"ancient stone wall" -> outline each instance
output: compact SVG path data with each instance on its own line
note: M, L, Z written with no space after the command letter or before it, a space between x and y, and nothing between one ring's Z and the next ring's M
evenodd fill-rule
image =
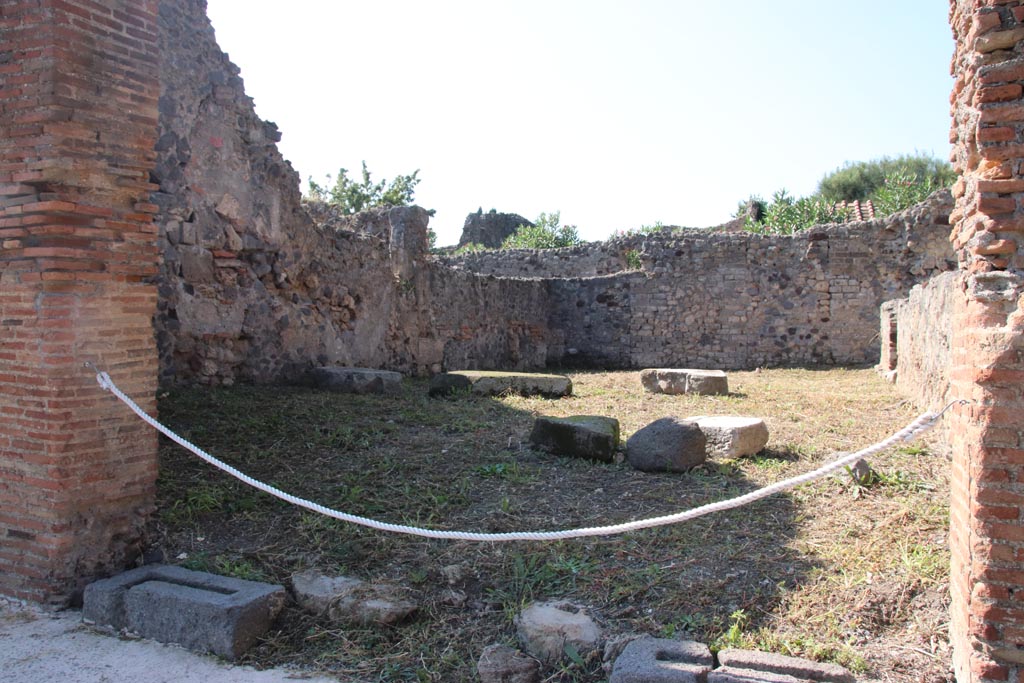
M955 271L936 276L927 282L914 287L907 298L886 303L883 308L880 338L884 341L880 370L895 371L895 382L902 393L913 397L917 404L928 409L940 409L949 399L949 391L952 333L961 274Z
M791 237L678 229L614 239L607 242L568 249L485 252L443 260L456 267L499 275L528 275L548 279L551 289L549 328L562 331L566 350L564 364L600 367L690 366L735 369L787 365L824 365L874 363L878 358L879 305L890 298L906 295L914 284L956 266L948 241L948 214L952 206L949 192L941 192L923 204L886 219L835 226L823 226ZM626 270L626 253L634 252L642 270Z
M97 385L94 373L82 366L87 360L106 371L148 411L155 410L156 356L151 321L156 305L156 237L148 195L157 112L156 2L149 0L36 0L7 2L0 6L0 235L0 594L59 604L69 603L91 578L120 570L136 559L144 543L143 528L155 496L156 433Z
M536 283L497 280L439 267L427 258L427 212L414 207L367 214L318 228L301 203L298 176L277 150L278 130L256 116L237 69L217 46L202 0L184 0L160 4L160 47L164 62L155 179L162 255L159 310L156 320L162 382L230 383L237 380L266 381L290 379L313 365L334 364L381 367L422 374L448 367L542 367L559 336L546 329L546 287Z
M501 277L534 278L582 278L620 273L631 269L626 255L632 252L638 254L645 240L640 235L557 249L532 249L484 250L452 256L443 256L439 259L442 264L452 268Z
M531 221L517 214L509 213L500 213L493 209L486 213L480 208L477 212L468 214L457 246L475 244L490 248L497 248L522 225L530 226L534 225Z

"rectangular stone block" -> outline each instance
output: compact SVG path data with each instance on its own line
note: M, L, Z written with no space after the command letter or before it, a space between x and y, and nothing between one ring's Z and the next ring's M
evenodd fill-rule
M806 683L806 679L801 679L788 675L770 672L726 666L723 666L710 672L707 677L707 683Z
M759 651L728 648L719 652L719 661L722 666L743 669L753 670L791 676L799 679L832 683L855 683L855 678L852 673L843 667L835 664L816 662L800 658Z
M452 371L436 375L431 380L429 391L430 396L443 396L462 391L484 396L494 396L508 393L526 396L538 395L550 398L557 398L572 395L572 383L569 377L561 375L530 373L491 371Z
M286 593L282 586L231 578L172 566L150 565L90 584L84 592L83 620L116 631L123 630L162 642L179 644L193 651L214 653L230 660L239 657L267 630L284 604Z

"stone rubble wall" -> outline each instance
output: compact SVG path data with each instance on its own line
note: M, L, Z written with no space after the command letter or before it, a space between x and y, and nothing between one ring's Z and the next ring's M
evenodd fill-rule
M156 324L162 382L222 383L290 380L313 366L333 364L387 368L421 376L448 369L538 369L550 364L589 367L689 366L736 369L764 366L874 363L878 358L879 304L906 295L915 283L955 265L947 240L948 192L888 220L816 228L791 238L670 228L567 249L485 252L453 258L428 255L426 211L417 207L382 209L348 217L301 201L298 176L277 150L277 126L258 119L236 68L217 46L201 0L187 0L159 6L163 70L154 193L162 256Z
M643 269L593 277L552 278L550 328L564 332L566 351L563 363L587 367L704 367L724 369L748 369L761 366L861 364L878 361L879 304L889 299L907 295L913 285L956 266L948 241L949 192L939 192L924 203L884 220L819 227L794 236L765 236L746 233L711 233L700 230L676 230L617 239L592 249L500 252L490 256L500 274L513 270L516 259L535 272L551 272L578 252L584 272L592 275L595 261L617 250L636 249ZM464 258L460 267L479 266L487 262Z
M163 66L156 168L152 178L160 187L153 200L159 207L161 260L158 313L155 317L162 383L230 384L236 381L290 380L314 365L335 364L387 368L424 375L448 367L525 369L544 365L559 335L546 328L546 287L534 282L499 280L440 267L427 256L427 212L417 206L369 214L319 230L301 202L298 175L277 151L278 130L256 116L237 69L217 45L202 0L160 3L160 46Z
M467 215L458 244L459 247L469 244L476 244L491 248L497 248L522 225L533 226L533 222L520 215L512 213L500 213L493 209L486 213L480 208L477 212Z
M539 278L571 278L592 277L629 271L626 254L632 251L639 253L645 239L641 235L616 238L603 242L586 243L579 246L554 249L528 249L488 250L441 257L440 262L452 268L501 277Z
M930 410L939 409L948 402L951 360L951 341L959 284L959 273L950 271L912 288L907 298L886 303L885 307L893 312L889 322L891 332L892 358L884 369L897 371L895 377L897 386L903 394L912 397L917 404ZM885 339L887 326L883 318L882 328Z

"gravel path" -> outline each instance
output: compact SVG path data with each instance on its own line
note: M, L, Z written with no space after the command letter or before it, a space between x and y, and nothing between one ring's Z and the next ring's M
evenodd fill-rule
M0 598L0 670L6 683L36 683L40 681L60 681L64 683L119 683L123 681L140 680L152 683L280 683L296 681L311 683L337 683L334 679L280 669L258 671L248 667L232 666L210 657L198 656L178 647L144 640L126 640L97 633L82 624L80 611L71 610L53 613Z

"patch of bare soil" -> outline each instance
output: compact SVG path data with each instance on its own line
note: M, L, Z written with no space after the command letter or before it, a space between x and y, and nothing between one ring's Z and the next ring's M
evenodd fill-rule
M827 478L746 507L685 523L622 535L551 543L477 543L434 541L379 532L321 517L258 493L213 469L168 441L161 444L160 510L150 529L155 551L188 567L286 584L291 574L307 568L406 585L421 607L414 618L398 627L343 627L287 607L274 630L245 659L253 665L295 664L335 675L342 681L474 681L476 660L489 643L516 644L512 617L531 600L566 598L588 606L611 635L628 632L700 639L717 647L751 647L845 664L866 679L906 682L951 680L946 632L948 463L935 433L920 442L873 458L877 481L859 486L847 475ZM814 468L837 455L871 445L906 425L918 413L870 370L775 370L730 374L730 397L646 395L635 372L572 374L576 395L560 400L521 397L428 399L424 382L409 381L399 397L352 396L281 387L176 390L160 397L160 417L181 434L254 477L331 507L386 521L437 528L484 531L545 530L604 525L665 514L736 495ZM645 474L621 462L605 464L563 458L530 449L527 439L535 415L601 414L619 418L624 438L659 417L728 414L764 417L772 433L768 448L756 457L710 462L685 474ZM602 681L605 677L597 656L548 669L547 681Z

